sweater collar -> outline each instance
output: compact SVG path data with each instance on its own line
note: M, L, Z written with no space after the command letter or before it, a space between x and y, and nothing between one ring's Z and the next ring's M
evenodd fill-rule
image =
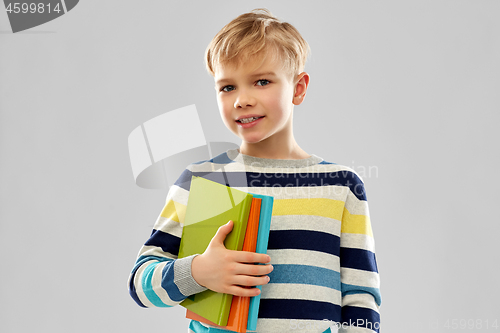
M274 168L278 167L299 168L307 167L315 165L323 161L323 159L313 154L309 158L303 159L292 160L284 159L273 159L261 158L242 154L236 149L231 149L226 152L229 159L242 164L249 166L257 167Z

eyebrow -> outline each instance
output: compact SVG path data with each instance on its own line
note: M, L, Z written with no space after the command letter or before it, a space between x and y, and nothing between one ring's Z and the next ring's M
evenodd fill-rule
M270 71L272 72L267 72L252 74L248 77L252 78L270 76L276 76L275 72ZM223 84L226 82L231 82L231 79L227 79L223 78L215 82L217 83L215 84L219 85Z

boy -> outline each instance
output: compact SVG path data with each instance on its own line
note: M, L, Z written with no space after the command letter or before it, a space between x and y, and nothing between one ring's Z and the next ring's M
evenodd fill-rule
M253 286L262 285L262 291L257 332L331 332L330 327L338 327L340 332L379 332L379 281L365 191L361 179L349 168L326 162L317 156L308 154L298 146L292 133L293 106L301 104L307 91L309 76L303 70L309 46L294 27L277 19L268 10L260 9L241 15L227 25L216 35L207 49L206 60L208 70L214 77L219 109L225 125L242 140L239 150L230 150L208 161L199 162L188 166L169 192L166 205L156 223L152 235L142 248L129 280L129 293L139 305L146 307L167 307L176 305L191 295L208 289L240 296L256 296L260 291ZM275 197L267 255L225 249L223 241L232 228L231 220L220 228L203 254L177 259L184 215L192 175L201 176L243 190ZM227 332L192 320L188 332Z

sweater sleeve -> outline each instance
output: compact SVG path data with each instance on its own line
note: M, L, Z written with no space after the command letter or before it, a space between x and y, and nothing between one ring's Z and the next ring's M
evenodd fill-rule
M185 170L175 184L170 188L165 205L153 228L151 235L139 252L136 262L129 277L128 286L131 297L142 307L171 307L181 302L190 295L206 290L195 281L191 274L191 263L194 256L178 259L178 254L189 190L191 175L190 170Z
M358 176L353 173L353 178L346 200L342 218L341 231L340 251L342 306L342 328L338 331L343 333L374 332L379 332L380 322L379 307L381 303L380 283L375 254L375 248L364 184Z

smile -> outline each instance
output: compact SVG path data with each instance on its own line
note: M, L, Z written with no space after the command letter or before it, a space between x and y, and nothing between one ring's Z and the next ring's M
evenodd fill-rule
M236 122L240 128L244 128L245 129L250 128L257 125L260 121L261 122L264 117L262 116L252 116L254 117L243 118L236 120Z
M237 122L244 123L242 124L250 123L258 119L263 118L261 117L248 117L250 118L245 118L237 120Z

